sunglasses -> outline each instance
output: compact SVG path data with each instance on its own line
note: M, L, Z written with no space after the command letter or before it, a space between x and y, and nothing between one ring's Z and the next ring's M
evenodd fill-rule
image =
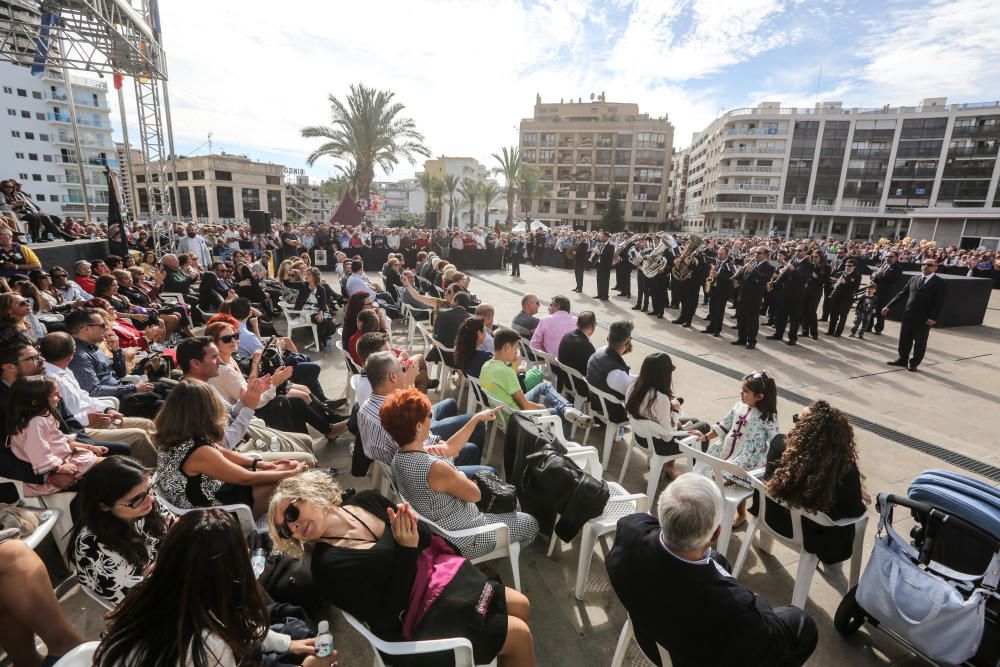
M234 333L228 335L220 336L219 339L222 342L227 344L231 343L240 339L240 333Z
M99 323L89 323L85 326L94 326L99 327L103 329L107 329L107 323L105 322L101 322Z
M150 483L146 489L146 490L137 495L128 501L120 504L130 509L134 509L143 503L149 497L152 492L153 487L153 483L151 480Z
M298 500L293 500L286 508L283 514L283 521L278 527L278 535L284 539L292 539L292 533L288 525L295 522L299 519L300 513L295 504Z

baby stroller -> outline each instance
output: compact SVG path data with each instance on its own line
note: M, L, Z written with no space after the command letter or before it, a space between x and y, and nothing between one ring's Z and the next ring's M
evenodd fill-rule
M836 612L833 625L844 636L854 633L867 621L933 664L963 664L972 667L1000 667L1000 600L996 592L1000 574L1000 490L964 475L931 469L918 476L909 487L907 498L885 493L878 496L880 522L873 554L858 585L847 593ZM895 505L909 509L916 524L907 541L894 529L892 515Z

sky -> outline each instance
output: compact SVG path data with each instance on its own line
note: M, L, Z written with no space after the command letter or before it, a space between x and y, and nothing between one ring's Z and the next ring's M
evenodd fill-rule
M421 132L432 155L469 156L495 167L491 154L517 142L519 121L532 115L536 93L544 103L605 93L608 102L634 102L653 117L667 116L675 128L674 147L681 148L723 111L775 100L786 106L812 107L818 101L842 101L846 107L914 105L926 97L947 97L950 103L1000 99L1000 9L994 0L937 0L928 2L872 0L552 0L536 2L509 0L371 0L366 2L173 0L160 3L175 143L178 155L208 153L207 134L213 132L212 149L300 168L319 179L335 173L336 161L325 157L309 168L305 159L321 140L301 138L300 128L329 122L329 95L343 99L353 82L391 91ZM422 158L415 167L403 160L391 174L378 173L377 178L402 179L422 169Z

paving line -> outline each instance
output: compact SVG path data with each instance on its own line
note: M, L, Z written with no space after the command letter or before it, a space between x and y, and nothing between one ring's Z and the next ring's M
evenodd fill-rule
M912 436L878 423L845 411L852 425L903 446L926 454L964 470L977 474L996 482L1000 482L1000 468ZM633 333L633 339L658 350L680 358L733 379L742 379L745 373L683 350L670 346L641 334ZM815 400L805 395L788 389L778 388L779 396L796 404L804 406L810 405ZM518 295L525 294L507 285L497 282L475 272L466 272L481 281L490 285ZM597 325L607 329L611 323L598 318Z

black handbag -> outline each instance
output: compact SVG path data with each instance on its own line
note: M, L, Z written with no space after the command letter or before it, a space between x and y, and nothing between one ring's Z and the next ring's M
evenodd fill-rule
M502 481L494 472L487 470L482 470L475 473L472 477L472 481L480 488L481 498L476 504L482 513L501 514L515 512L518 508L515 487Z

